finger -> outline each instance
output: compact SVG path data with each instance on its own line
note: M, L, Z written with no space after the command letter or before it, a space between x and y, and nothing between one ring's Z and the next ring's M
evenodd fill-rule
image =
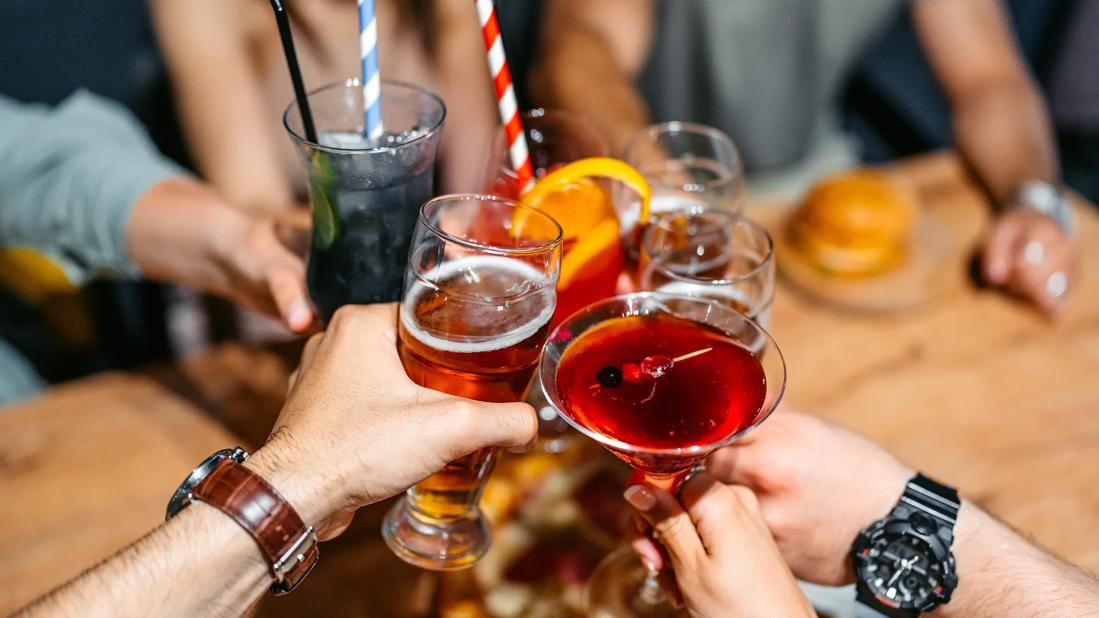
M269 292L274 300L280 316L291 331L299 333L308 329L314 320L314 313L309 300L303 264L288 255L282 264L272 268L268 275Z
M677 500L665 491L646 485L632 485L625 491L624 496L627 501L653 528L656 535L664 546L677 569L682 565L695 563L704 553L703 545L689 516Z
M756 477L751 449L737 443L714 452L705 462L705 467L707 474L723 483L732 484L754 486Z
M1019 252L1023 229L1023 224L1018 218L1006 217L1000 220L993 229L986 240L983 255L983 272L987 281L996 285L1003 285L1009 282L1014 268L1016 257Z
M631 548L634 552L648 568L654 571L658 571L663 570L666 566L663 555L655 541L650 537L633 529L627 531L627 540Z
M741 525L750 521L752 512L758 513L758 504L750 490L741 486L736 489L718 482L707 474L701 473L693 476L681 489L681 499L707 553L711 555L728 549L728 543L736 536L724 533L729 525Z
M1067 286L1071 281L1070 275L1073 270L1073 257L1071 248L1063 246L1057 246L1047 251L1048 257L1041 265L1028 268L1019 274L1018 286L1020 293L1030 299L1049 315L1055 315L1062 306L1067 296ZM1059 277L1060 281L1054 278Z
M508 447L521 447L537 437L537 417L532 406L525 403L490 404L465 400L457 400L450 405L459 407L455 418L464 425L466 438L464 446L468 452L489 446Z

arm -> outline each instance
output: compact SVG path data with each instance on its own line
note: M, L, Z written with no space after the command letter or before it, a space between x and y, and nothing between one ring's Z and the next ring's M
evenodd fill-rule
M540 53L531 74L531 90L535 99L546 106L570 110L585 116L604 133L613 152L623 152L635 133L649 124L648 111L633 82L648 58L654 26L654 6L651 0L552 0L546 5Z
M221 191L230 201L251 211L270 213L287 210L295 204L291 183L280 172L276 134L269 125L270 116L264 103L254 52L248 40L250 3L225 2L220 0L153 0L151 10L159 41L167 62L185 137L199 173Z
M954 131L958 147L997 205L1005 207L984 243L984 273L986 280L1028 298L1052 316L1062 308L1063 294L1050 293L1049 278L1057 272L1072 277L1077 260L1075 243L1047 217L1029 209L1011 209L1017 193L1026 181L1058 182L1059 172L1047 110L1016 49L1000 0L923 0L913 4L913 18L928 58L953 107ZM1039 260L1026 260L1023 247L1033 241L1044 247Z
M922 0L913 4L913 19L925 51L937 77L952 105L954 129L958 147L997 203L1008 204L1022 184L1029 180L1057 181L1058 167L1050 123L1042 97L1030 78L1014 42L1000 0Z
M298 372L270 440L245 463L280 492L307 524L315 524L320 540L332 539L346 528L356 508L393 496L458 458L486 446L523 446L537 434L537 420L531 407L523 403L493 404L470 401L419 387L407 377L396 353L396 305L343 308L335 314L326 333L313 336L307 345ZM145 538L24 609L24 616L148 616L241 615L263 594L273 581L253 539L222 512L197 502Z
M193 286L282 317L292 329L302 331L312 322L302 259L283 244L277 232L287 225L247 217L207 187L187 178L178 167L161 157L133 118L117 105L83 92L52 109L21 105L0 98L0 193L6 204L0 211L0 246L28 248L58 267L69 284L78 285L102 273L137 275Z
M757 494L763 516L796 577L830 586L854 582L850 551L859 530L887 514L896 503L913 471L876 445L847 430L814 417L782 409L740 443L715 453L707 463L707 468L718 480L746 485ZM959 584L950 603L935 611L942 615L997 617L1007 615L1082 615L1082 610L1099 606L1099 582L1037 548L969 502L962 503L952 548L956 558Z

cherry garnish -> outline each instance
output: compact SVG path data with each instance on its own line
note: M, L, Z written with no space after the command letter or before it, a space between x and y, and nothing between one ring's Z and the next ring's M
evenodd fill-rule
M599 384L606 388L615 388L621 385L623 380L623 371L617 367L613 366L604 366L596 373L596 378Z
M644 358L640 365L640 372L650 379L656 380L667 374L674 366L674 362L672 358L664 355L652 355Z
M641 380L642 372L638 365L633 363L625 363L622 368L624 380L635 384Z
M711 351L713 347L707 347L673 358L660 354L648 356L643 359L640 365L632 363L625 363L621 369L610 365L602 367L596 374L597 383L592 385L593 389L601 386L607 388L617 388L625 381L633 383L640 382L642 377L655 381L667 374L672 369L676 363L699 356Z

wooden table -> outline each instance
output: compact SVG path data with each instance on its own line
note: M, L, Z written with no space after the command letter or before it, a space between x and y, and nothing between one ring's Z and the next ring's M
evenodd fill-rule
M922 470L956 484L971 498L1059 555L1099 572L1099 391L1093 374L1099 365L1099 251L1099 219L1093 209L1080 209L1080 241L1087 254L1067 312L1058 323L1048 323L1025 306L967 284L963 264L988 219L983 200L953 156L942 154L910 160L893 167L894 176L915 189L925 207L947 222L958 238L954 290L937 303L916 312L885 317L858 315L832 310L780 286L775 303L774 330L790 368L787 401L858 429ZM40 398L0 414L0 614L10 611L135 539L162 520L166 498L191 467L211 451L240 442L249 447L261 443L279 407L296 351L256 349L232 344L196 359L142 373L105 375L53 389ZM324 558L303 588L288 597L266 599L259 607L260 615L413 615L421 612L433 580L391 557L377 536L383 505L364 510L346 535L322 548ZM774 221L781 211L758 209L751 214Z

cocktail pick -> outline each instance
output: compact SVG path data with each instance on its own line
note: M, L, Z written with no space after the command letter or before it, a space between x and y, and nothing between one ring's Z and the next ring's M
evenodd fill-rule
M293 41L288 15L282 0L270 0L275 16L287 64L293 84L296 99L301 116L306 138L314 144L318 143L317 135Z

